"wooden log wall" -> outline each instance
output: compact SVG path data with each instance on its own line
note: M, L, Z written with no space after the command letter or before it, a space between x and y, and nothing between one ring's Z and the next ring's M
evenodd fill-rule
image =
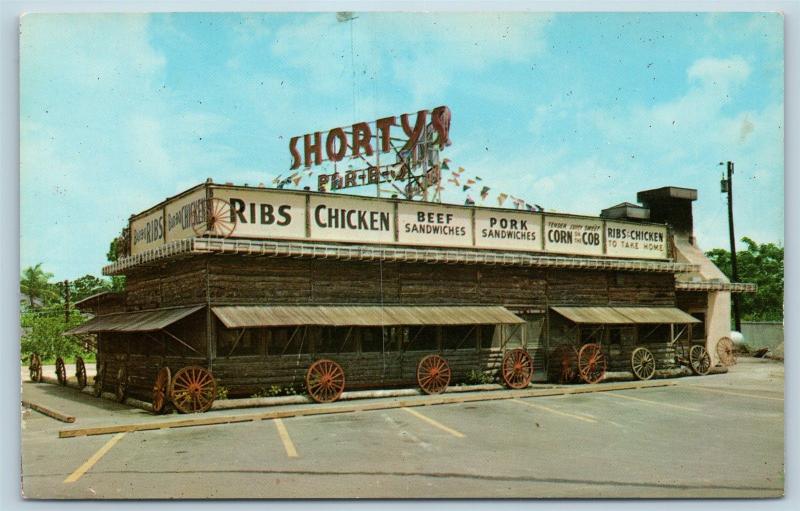
M615 273L608 273L608 305L635 305L646 304L650 306L675 306L676 298L674 283L674 278L673 274L651 273L619 272Z
M142 269L129 274L127 280L127 310L134 310L206 303L208 295L212 304L336 304L359 303L410 304L488 304L508 306L513 310L531 309L545 311L552 305L600 306L634 305L675 306L674 276L670 274L539 269L480 265L438 265L407 263L376 263L370 262L215 255L195 257L167 263L158 269ZM313 355L216 358L211 364L215 374L233 394L250 395L272 385L300 385ZM341 355L348 376L348 387L414 384L418 353ZM203 356L187 352L174 359L175 371L192 361L206 365L205 311L201 311L175 326L176 335L196 346ZM158 362L168 354L133 350L127 362L132 391L149 395ZM451 362L454 383L464 378L471 368L495 373L503 356L498 350L472 350L455 352ZM560 323L557 314L549 313L552 322L533 354L538 377L544 372L548 349L565 340L575 342L574 336L568 339L569 325ZM612 348L605 344L611 364L608 370L628 370L631 347ZM661 368L675 356L665 343L650 343ZM115 377L117 370L112 368L107 375Z
M708 293L699 291L680 291L676 293L676 306L685 311L693 311L698 310L705 311L708 303Z
M157 269L147 268L138 270L127 275L126 280L127 310L131 311L174 306L199 304L206 302L206 263L205 258L196 258L180 260L165 264L163 268Z
M492 304L510 306L531 306L543 309L550 305L623 305L644 304L658 306L675 306L674 276L660 273L556 270L478 265L439 265L408 263L376 263L370 262L237 256L227 255L199 257L173 262L158 270L140 270L127 276L128 310L132 310L202 303L206 301L206 261L208 265L208 293L212 303L241 304L273 303L278 304L384 303L391 304Z
M320 357L306 354L260 357L237 357L216 359L213 364L213 372L219 383L227 388L231 397L247 397L273 386L303 388L308 367ZM350 390L373 387L416 386L416 370L420 359L436 351L410 351L406 352L370 353L353 353L330 355L331 359L342 365L345 375L345 388ZM454 350L439 352L448 362L452 371L451 385L466 381L469 372L481 367L489 376L495 376L500 367L503 353L498 350L473 350Z

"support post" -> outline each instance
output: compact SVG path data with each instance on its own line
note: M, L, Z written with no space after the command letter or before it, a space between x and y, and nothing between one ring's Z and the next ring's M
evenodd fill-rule
M733 212L733 193L732 176L734 172L734 161L727 161L727 187L728 209L729 233L730 240L731 258L732 282L738 282L738 276L737 259L735 243ZM739 303L739 295L736 293L732 293L733 310L735 330L741 333L741 325Z

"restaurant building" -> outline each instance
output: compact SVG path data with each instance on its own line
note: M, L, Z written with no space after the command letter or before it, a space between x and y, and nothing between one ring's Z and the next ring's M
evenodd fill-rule
M242 186L215 184L209 180L131 217L122 241L124 256L102 270L105 275L126 275L125 294L98 296L81 304L94 318L69 333L96 335L100 388L149 399L164 367L175 379L184 366L202 367L230 397L257 395L267 388L307 387L317 385L310 368L321 360L336 362L326 374L348 389L420 384L426 392L440 392L444 384L495 378L517 389L531 381L600 381L606 372L625 372L649 378L653 373L632 371L634 352L641 347L651 355L654 372L674 370L682 361L680 346L705 346L711 366L718 363L714 345L730 332L730 293L754 291L754 285L731 283L699 250L692 230L692 202L697 199L697 190L669 187L639 192L638 204L622 203L595 217ZM320 401L334 400L342 391L338 389L312 397ZM191 412L206 408L204 404L187 406Z

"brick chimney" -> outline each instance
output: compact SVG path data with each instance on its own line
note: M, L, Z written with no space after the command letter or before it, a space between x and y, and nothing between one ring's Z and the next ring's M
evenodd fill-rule
M650 221L658 223L666 223L672 228L675 235L687 238L692 243L694 242L693 231L692 202L697 200L697 189L668 186L660 188L641 191L637 193L637 201L650 211Z

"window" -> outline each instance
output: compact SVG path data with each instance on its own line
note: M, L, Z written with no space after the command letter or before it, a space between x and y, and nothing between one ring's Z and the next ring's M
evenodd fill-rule
M237 329L219 328L217 331L217 356L221 357L234 356L243 356L258 355L260 352L260 341L263 335L259 331L252 329Z
M610 328L609 333L609 344L616 345L621 344L622 337L620 328Z
M406 351L438 351L439 348L437 327L433 326L412 326L407 328L407 334L403 340L403 349Z
M334 354L338 353L353 352L357 349L355 339L357 330L353 327L328 327L323 329L321 337L316 339L315 350L316 353L329 353Z
M384 350L389 351L391 342L389 329L384 329L379 327L360 328L361 344L361 352L380 352ZM384 333L387 336L384 338Z
M310 352L309 344L304 327L283 327L279 328L271 328L266 331L267 345L267 355L296 355L300 353L306 354Z
M492 348L499 348L501 345L501 327L497 325L479 325L480 335L480 341L481 347L485 349Z
M668 342L670 339L670 325L666 324L651 325L643 325L639 326L639 332L638 339L640 343Z
M694 312L690 315L701 322L692 324L692 340L698 340L705 339L706 335L705 316L706 316L704 312Z
M580 338L582 344L591 343L602 343L604 328L602 325L580 325Z
M523 338L523 325L519 324L508 324L510 325L505 325L506 349L511 349L520 347L524 347Z
M459 325L455 326L443 327L443 350L469 349L474 349L477 347L478 331L478 325Z

